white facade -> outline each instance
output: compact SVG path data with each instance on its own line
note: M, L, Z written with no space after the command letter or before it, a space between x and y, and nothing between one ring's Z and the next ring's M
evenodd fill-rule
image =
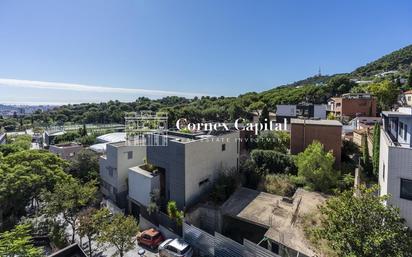
M136 167L129 168L128 175L129 193L129 197L145 206L149 205L151 198L151 193L155 193L155 190L160 190L160 176L151 172L144 170L138 166L134 166Z
M219 172L229 169L238 170L239 160L239 132L235 132L223 135L219 138L205 139L191 142L186 144L185 149L185 202L189 204L193 203L197 199L205 192L209 189Z
M143 164L146 157L146 146L130 146L125 144L125 142L120 142L118 143L108 144L107 147L106 155L100 157L99 163L100 165L100 177L102 181L102 185L101 189L103 194L118 203L118 195L127 191L128 184L127 183L129 168Z
M412 116L408 110L400 110L401 112L382 112L383 126L380 138L380 154L379 175L380 195L391 195L387 203L400 209L400 216L406 220L408 226L412 229L412 141L411 137L412 131Z

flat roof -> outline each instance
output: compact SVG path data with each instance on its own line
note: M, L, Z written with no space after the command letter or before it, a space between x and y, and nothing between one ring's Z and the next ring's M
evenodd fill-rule
M291 124L300 124L313 125L330 126L337 126L341 127L342 125L342 123L336 120L313 120L295 119L291 119Z
M316 192L310 192L300 188L294 194L292 203L281 200L285 197L279 195L271 194L241 187L221 206L222 214L234 218L263 227L268 229L265 235L265 237L312 257L315 253L306 239L303 226L301 220L305 214L317 211L317 207L325 201L328 197Z
M394 111L384 111L383 110L382 115L389 117L412 117L412 115L410 114Z

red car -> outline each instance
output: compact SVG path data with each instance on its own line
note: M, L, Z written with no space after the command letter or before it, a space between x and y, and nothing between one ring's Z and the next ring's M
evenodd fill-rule
M137 237L137 240L139 244L143 245L152 249L154 249L156 248L165 240L161 233L157 230L153 228L141 232Z

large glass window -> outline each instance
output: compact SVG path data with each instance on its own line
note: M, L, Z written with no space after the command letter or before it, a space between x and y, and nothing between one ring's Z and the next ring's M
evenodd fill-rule
M400 194L400 198L411 200L412 200L412 180L407 179L403 179L401 178Z

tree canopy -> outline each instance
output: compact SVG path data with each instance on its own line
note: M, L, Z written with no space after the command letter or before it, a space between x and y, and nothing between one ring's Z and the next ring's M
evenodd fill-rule
M338 196L333 197L327 200L326 204L320 207L320 211L322 215L320 226L313 229L312 231L317 239L327 241L327 245L336 252L339 257L353 257L357 256L368 257L405 257L412 256L412 238L404 221L399 214L399 210L392 206L384 204L388 197L384 196L376 196L377 187L368 188L361 186L360 188L343 192Z
M330 192L332 188L336 187L338 178L338 173L333 168L334 163L335 159L332 153L325 151L323 146L319 141L315 141L307 147L304 152L298 154L295 160L296 165L298 170L298 177L302 179L307 187L310 189L323 192Z

